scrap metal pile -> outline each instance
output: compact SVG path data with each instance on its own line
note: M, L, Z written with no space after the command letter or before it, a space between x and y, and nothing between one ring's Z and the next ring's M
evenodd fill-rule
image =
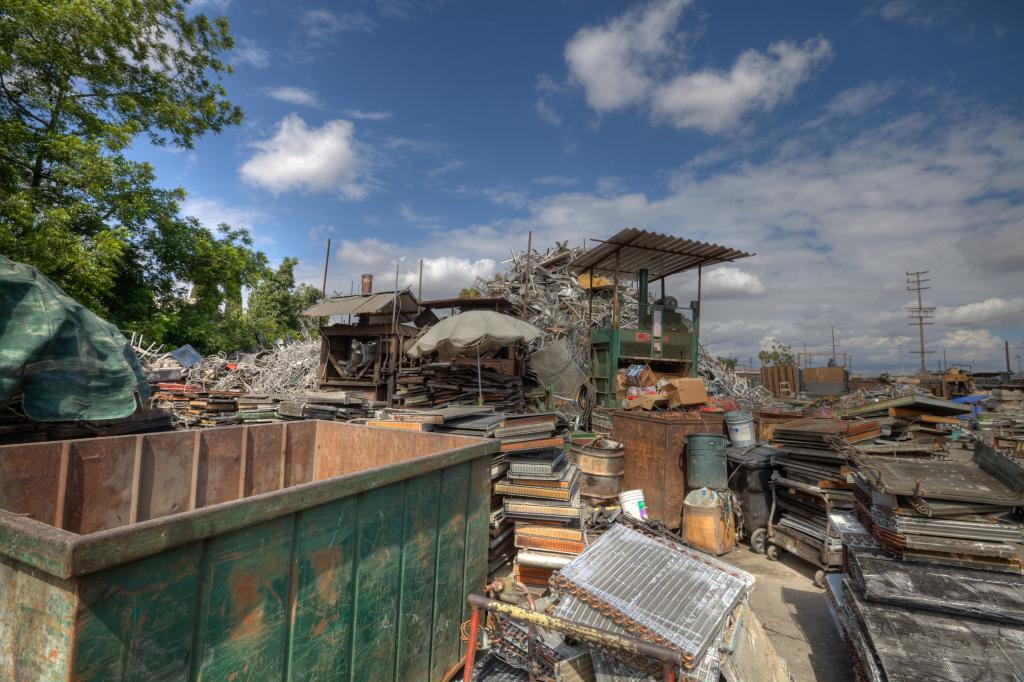
M477 280L476 288L484 295L505 298L517 306L523 319L544 330L546 334L536 346L542 349L561 341L574 365L584 372L589 367L590 331L611 324L614 307L614 289L611 282L597 277L590 283L586 275L578 276L569 270L569 263L583 252L582 247L573 247L564 242L544 251L516 252L505 263L507 269L488 281ZM698 370L706 382L709 394L733 398L741 407L748 408L771 404L774 400L769 391L759 386L754 386L721 363L702 343L699 353ZM621 309L620 324L626 329L638 323L637 283L631 279L622 279L619 284Z
M763 680L788 680L786 665L776 656L757 619L746 605L755 583L752 575L650 530L643 522L613 523L597 540L550 577L551 596L530 603L534 614L544 607L543 628L525 626L514 607L498 608L488 627L489 653L508 664L503 677L492 675L493 663L483 660L473 680L524 679L514 674L526 669L534 679L652 680L662 678L665 663L645 655L644 643L671 655L674 678L707 682L749 680L755 672ZM632 640L633 646L618 646ZM589 674L577 677L583 669Z
M1020 511L1024 503L1024 467L980 441L973 450L949 447L936 456L923 453L865 454L860 446L849 446L856 515L832 515L843 541L844 574L829 576L829 598L861 679L887 681L929 679L1021 679L1024 672L1024 522Z

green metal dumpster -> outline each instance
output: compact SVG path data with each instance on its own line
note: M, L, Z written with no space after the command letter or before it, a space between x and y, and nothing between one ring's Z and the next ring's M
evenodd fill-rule
M0 447L0 680L440 680L461 658L460 625L468 617L467 594L482 591L486 577L490 460L497 442L449 435L387 430L330 422L307 421Z

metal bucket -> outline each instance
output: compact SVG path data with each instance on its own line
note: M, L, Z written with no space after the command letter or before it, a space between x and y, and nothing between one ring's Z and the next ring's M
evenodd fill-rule
M690 488L708 488L714 490L721 490L727 488L728 481L726 447L727 443L725 436L713 434L688 434L686 438L687 472L687 483Z
M727 425L729 437L733 445L739 447L743 447L755 445L757 441L753 423L753 417L751 411L730 411L725 414L725 420Z
M604 500L616 497L621 490L622 480L625 465L624 448L620 443L602 438L593 441L588 445L574 444L570 447L580 472L580 492L582 496Z

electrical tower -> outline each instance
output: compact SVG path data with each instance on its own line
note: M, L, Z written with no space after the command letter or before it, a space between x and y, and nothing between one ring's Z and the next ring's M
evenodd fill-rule
M935 307L923 307L922 292L931 288L924 285L931 280L923 277L930 271L906 272L907 291L917 293L917 307L912 306L907 308L909 320L909 325L917 325L919 330L919 351L909 351L920 356L920 371L923 373L927 372L926 365L926 355L935 352L925 350L924 326L934 324L933 320Z

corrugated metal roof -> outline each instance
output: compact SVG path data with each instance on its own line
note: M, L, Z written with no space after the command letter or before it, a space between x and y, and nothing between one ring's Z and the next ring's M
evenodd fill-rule
M601 240L598 246L583 253L570 263L570 268L577 273L589 272L592 268L595 274L607 275L615 272L615 253L619 254L618 272L623 275L636 275L642 267L648 270L650 279L654 280L701 266L733 261L754 255L730 247L656 233L634 228L626 228L606 240Z
M380 292L368 295L356 295L337 297L325 300L304 311L304 315L314 317L324 317L338 315L369 315L390 313L395 295L393 292ZM403 291L399 293L400 304L399 311L403 313L414 313L418 311L418 303L414 296L408 291Z

